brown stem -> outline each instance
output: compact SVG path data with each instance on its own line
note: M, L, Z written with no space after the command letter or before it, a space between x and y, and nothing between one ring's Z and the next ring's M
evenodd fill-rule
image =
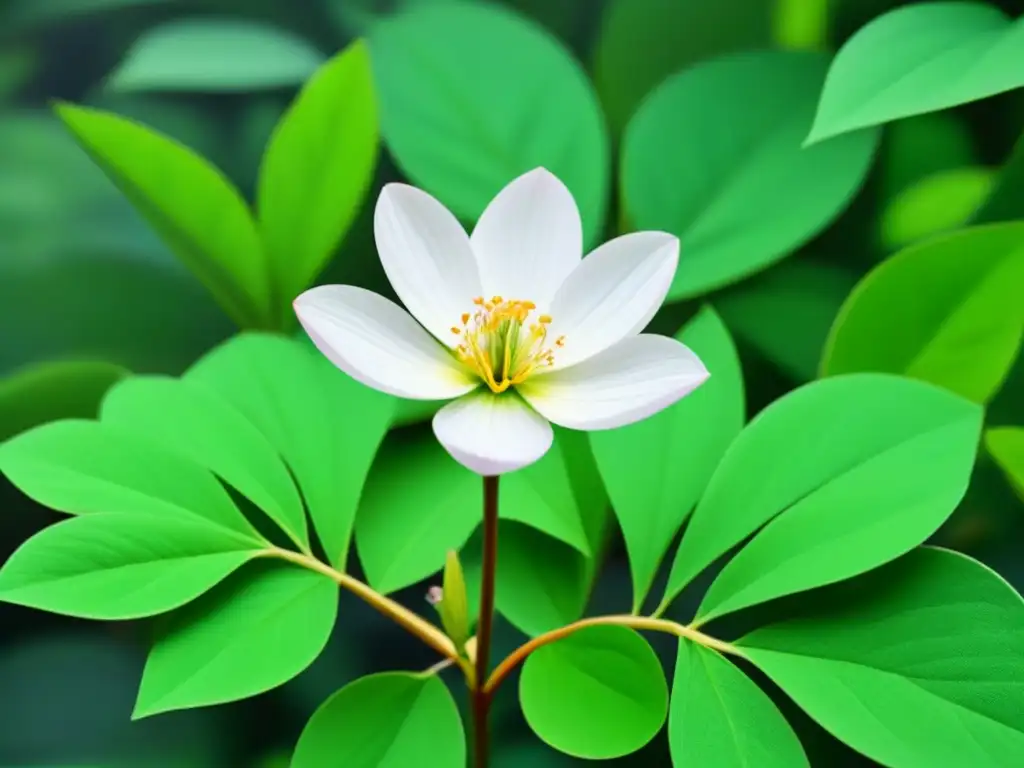
M474 748L476 768L486 768L489 761L489 722L490 692L485 690L484 683L487 679L493 627L496 567L498 543L498 476L483 477L483 547L481 592L477 634L475 681L473 693Z
M614 625L630 627L635 629L665 632L687 639L717 651L743 657L742 651L735 646L702 633L693 628L664 619L630 615L613 615L586 618L538 636L525 643L503 660L490 676L482 687L484 692L490 696L510 673L534 651L543 646L564 638L586 627L602 625Z

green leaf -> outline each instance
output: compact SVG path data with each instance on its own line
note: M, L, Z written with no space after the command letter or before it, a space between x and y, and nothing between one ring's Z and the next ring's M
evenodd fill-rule
M331 564L338 568L345 569L356 512L370 466L388 427L396 401L349 378L304 344L280 336L250 333L239 335L203 357L184 376L185 381L207 387L237 408L281 454L298 484L318 536Z
M548 32L507 10L495 6L451 2L414 7L372 27L369 39L380 106L381 131L390 151L406 175L433 194L462 219L476 219L498 191L517 176L541 165L563 180L573 194L581 212L586 243L595 243L603 228L609 183L609 150L607 134L596 97L582 68Z
M889 203L883 214L880 226L882 243L888 249L898 248L929 236L958 228L967 224L988 196L995 182L993 170L984 167L970 166L945 170L924 178L904 190Z
M307 668L323 650L334 626L338 602L337 584L321 574L281 563L266 563L267 567L254 572L249 567L232 576L172 616L159 634L147 658L133 717L137 719L168 711L223 703L253 696L281 685Z
M196 517L249 538L257 547L267 544L237 508L221 484L204 468L128 431L94 421L62 420L37 427L0 446L0 468L12 483L36 502L68 514L125 513Z
M22 544L0 569L0 600L20 605L81 618L119 620L139 618L169 611L198 597L260 552L258 546L249 538L192 517L147 515L128 512L110 512L73 518L48 527Z
M778 261L826 227L857 192L870 166L879 131L864 131L808 150L800 146L827 67L827 57L820 53L764 51L729 56L697 65L666 80L645 101L628 126L623 142L622 193L627 219L639 230L666 230L680 237L686 248L668 295L670 300L686 299L737 281Z
M879 125L899 118L945 109L1024 86L1024 21L1011 22L995 7L978 3L956 2L921 3L893 10L864 26L845 43L831 64L807 143L815 142L858 128Z
M482 487L479 476L467 471L444 451L431 434L418 439L399 435L385 442L369 475L356 520L355 533L359 557L370 584L377 590L386 594L410 585L442 569L448 550L461 550L482 519ZM584 555L590 550L560 448L557 441L547 455L531 467L503 477L499 487L499 514L502 519L524 524L563 542Z
M922 548L866 578L822 612L755 631L739 642L745 654L833 735L882 765L933 766L941 765L1012 766L1024 752L1024 709L1019 706L1024 685L1024 603L998 575L965 556L945 550Z
M121 382L109 392L101 407L101 421L149 438L184 458L209 469L253 502L281 527L300 548L308 549L309 542L302 500L284 464L270 442L232 405L198 383L155 376L138 376Z
M910 247L889 258L867 275L849 296L831 330L821 365L823 376L858 371L886 371L932 382L982 404L996 393L1018 354L1024 329L1024 306L1021 302L1019 286L1024 283L1024 222L966 229Z
M1020 497L1024 500L1024 428L1018 427L999 427L986 430L985 439L986 448L1006 475L1008 480Z
M772 598L847 578L883 563L911 549L936 530L956 506L966 490L978 442L983 412L978 406L931 385L883 374L856 374L813 382L782 397L759 414L731 445L711 479L679 547L666 590L667 603L704 568L767 523L765 528L725 567L707 593L698 613L703 620Z
M522 524L503 520L499 527L499 552L496 577L496 608L514 627L532 637L566 625L582 617L589 591L586 558L573 548L554 538Z
M274 131L263 160L258 186L258 205L260 224L281 309L290 317L292 300L311 284L322 269L358 213L369 188L377 156L378 139L377 118L368 51L364 43L357 41L325 64L306 85Z
M716 297L715 306L731 330L796 382L802 383L815 378L828 332L843 302L856 282L856 275L850 270L830 264L797 260L784 262Z
M119 66L109 77L106 87L120 91L192 91L216 93L287 87L300 84L313 74L325 57L303 39L289 32L266 24L235 19L190 18L167 22L146 32L136 40Z
M1024 219L1024 205L1021 200L1024 196L1024 132L1018 139L1009 157L998 174L993 190L973 217L973 223L978 224L1010 221Z
M772 3L767 0L717 0L713 3L694 0L612 0L605 8L597 41L593 67L595 84L605 109L614 137L620 135L644 97L667 77L688 67L719 55L747 49L767 47L772 40Z
M656 572L675 535L696 504L724 451L742 428L745 416L743 384L739 361L729 333L714 310L708 306L675 336L696 352L712 376L691 395L650 418L619 429L596 432L591 435L591 445L625 541L633 584L633 611L639 611L651 587Z
M290 768L331 768L342 765L346 768L402 768L421 764L428 755L431 768L464 768L466 761L465 734L458 710L447 688L437 677L391 672L364 677L343 688L326 701L313 715L300 736Z
M180 144L131 121L101 111L64 104L56 111L84 148L188 268L209 289L226 313L241 327L262 327L269 319L269 280L259 235L244 200L226 178L209 163Z
M25 367L0 380L0 442L40 424L61 419L78 417L85 418L97 416L100 401L109 387L129 373L124 367L98 360L60 360Z
M774 703L754 682L718 653L686 640L680 639L668 719L668 738L674 765L714 766L718 768L796 768L810 765L798 738Z
M520 676L519 698L525 719L534 732L549 745L572 756L590 759L607 759L623 756L639 750L656 735L665 721L668 705L668 691L661 665L647 641L631 629L619 626L599 625L578 630L565 638L539 648L528 656Z
M890 200L903 190L928 176L947 170L980 163L968 126L959 115L944 112L926 114L899 120L886 127L885 136L879 151L880 193L883 200Z

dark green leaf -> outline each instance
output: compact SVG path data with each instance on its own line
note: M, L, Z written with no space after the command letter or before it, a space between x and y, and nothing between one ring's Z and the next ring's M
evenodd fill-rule
M652 93L630 123L623 142L622 185L626 217L639 230L666 230L680 237L686 249L669 292L670 301L688 298L737 281L776 262L820 231L846 206L863 181L873 157L879 131L863 131L809 150L800 146L828 64L825 54L768 51L733 55L704 63L673 76Z
M22 544L0 569L0 600L57 613L91 619L132 619L167 612L196 598L260 552L251 539L196 518L183 516L168 517L122 512L111 512L72 518L48 527Z
M985 437L985 441L988 452L993 456L1018 494L1024 500L1024 428L1016 427L998 427L987 430Z
M1024 166L1024 132L1015 144L1010 156L998 174L994 189L974 216L973 222L979 224L1024 219Z
M870 22L844 44L831 65L808 141L816 142L855 129L882 124L902 117L940 110L1024 86L1024 21L1010 22L998 8L980 3L954 2L932 2L898 8Z
M334 626L338 602L337 585L321 574L281 563L256 571L245 568L172 616L160 633L147 658L133 718L141 718L172 710L211 705L249 697L281 685L308 667L323 650Z
M608 759L629 754L641 748L655 736L665 721L668 704L668 690L659 661L647 642L630 628L606 625L588 627L534 651L525 662L520 680L519 696L525 720L541 739L562 752L587 759Z
M1014 766L1024 752L1024 709L1020 705L1024 684L1024 603L998 575L961 554L923 547L866 578L840 602L816 614L758 630L739 641L744 653L811 715L838 738L883 765L930 766L947 765Z
M938 384L977 402L985 402L995 394L1016 358L1024 331L1024 304L1020 300L1019 286L1024 283L1024 222L971 228L909 247L888 259L867 275L850 295L834 323L820 366L824 376L859 371L888 371Z
M393 672L372 675L360 679L340 690L320 707L310 720L301 735L291 762L291 768L401 768L423 764L424 759L429 759L430 768L464 768L466 764L465 734L457 707L446 687L437 677Z
M696 352L712 376L695 393L648 419L626 427L593 433L590 442L625 540L633 583L633 610L639 611L654 579L656 571L677 532L699 498L724 451L742 428L745 412L742 375L733 342L714 310L707 308L678 333L677 338Z
M549 33L507 10L487 4L450 2L414 7L374 26L369 38L380 108L381 131L400 168L418 185L424 187L462 219L475 219L500 189L522 173L542 165L566 183L581 210L586 242L594 243L603 228L609 181L609 152L607 135L596 97L582 69Z
M714 766L718 768L797 768L810 765L797 736L768 696L742 672L716 652L685 640L680 639L668 719L668 738L674 765Z

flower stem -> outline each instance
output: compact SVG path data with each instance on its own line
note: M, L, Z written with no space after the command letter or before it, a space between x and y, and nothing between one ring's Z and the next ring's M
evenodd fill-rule
M489 713L491 697L483 682L487 679L492 638L494 613L496 569L498 542L498 476L484 476L483 481L483 547L481 592L477 634L477 644L475 664L475 684L472 692L473 706L475 768L486 768L489 761Z
M585 618L565 626L540 635L525 643L503 660L486 681L483 690L488 696L492 695L505 678L534 651L543 646L557 641L587 627L602 625L617 625L642 630L666 632L692 641L719 652L744 657L742 651L731 644L706 635L691 627L664 619L632 615L611 615Z

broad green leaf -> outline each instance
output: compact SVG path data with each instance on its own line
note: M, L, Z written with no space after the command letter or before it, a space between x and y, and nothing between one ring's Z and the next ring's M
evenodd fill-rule
M198 519L183 516L163 517L121 511L72 518L48 527L22 544L0 569L0 600L80 618L119 620L139 618L169 611L198 597L260 552L258 546L250 538Z
M302 343L278 336L252 333L239 335L200 359L184 376L184 380L208 387L236 407L282 455L298 484L318 536L330 562L341 570L345 568L356 512L366 476L391 419L395 401L347 377Z
M100 401L109 387L129 373L125 368L106 361L96 360L60 360L25 367L0 380L0 442L37 425L60 419L78 417L85 418L97 416Z
M1024 709L1020 705L1024 682L1024 603L998 575L962 554L923 547L861 581L823 611L756 631L739 641L745 654L830 733L882 765L917 766L962 765L993 767L1016 765L1024 751Z
M1018 494L1024 500L1024 428L1018 427L998 427L987 430L985 437L986 448L999 465Z
M668 706L668 690L660 663L647 641L631 629L619 626L599 625L578 630L565 638L539 648L528 656L520 676L519 696L523 714L529 726L544 741L565 754L588 759L611 759L637 751L651 740L664 724Z
M107 81L107 87L119 91L193 91L218 93L283 87L299 85L311 76L324 59L321 53L300 37L281 29L266 24L238 19L186 18L167 22L146 32L136 40L124 59Z
M686 640L680 639L668 719L668 739L674 765L714 766L718 768L797 768L810 765L798 738L770 698L742 672L716 652Z
M1020 285L1024 284L1024 223L1015 223L966 229L910 247L889 258L867 275L849 296L831 330L821 365L823 376L858 371L888 371L935 383L977 402L987 402L999 388L1018 353L1024 331L1024 304L1020 300Z
M499 552L496 577L496 608L510 623L527 635L535 636L571 623L582 616L588 594L587 561L581 553L564 543L525 525L510 521L502 521L499 528Z
M745 416L743 384L739 361L729 333L714 310L707 307L675 336L696 352L712 376L690 396L650 418L626 427L593 433L590 442L624 538L633 582L633 611L639 611L650 589L657 570L672 541L699 498L724 451L741 430Z
M359 557L371 585L380 592L388 593L412 584L442 569L447 551L461 549L482 520L482 484L479 476L468 471L449 456L430 434L419 438L396 435L384 444L370 472L356 519L355 534ZM502 477L499 487L499 517L524 524L565 543L584 555L590 550L559 445L555 444L545 457L531 467Z
M101 406L101 422L135 432L159 443L171 451L212 471L253 502L281 527L300 548L308 549L309 542L302 500L286 467L267 438L230 403L196 382L153 376L138 376L124 381L112 388Z
M609 142L597 99L583 70L549 33L503 7L453 2L414 7L374 26L368 39L380 105L381 132L398 165L414 183L432 193L462 219L476 219L496 193L514 178L540 165L560 178L572 192L582 214L585 242L594 243L603 228L609 183Z
M246 567L170 617L158 636L146 660L133 720L167 711L217 704L253 696L281 685L307 668L323 650L333 629L338 605L338 586L322 574L280 563L266 563L268 567L257 570Z
M465 733L458 709L447 688L437 677L393 672L364 677L344 687L325 702L310 719L300 737L291 762L291 768L331 768L342 765L346 768L403 768L421 764L427 758L431 768L464 768L466 761Z
M1010 221L1024 219L1024 165L1024 132L1018 139L1009 157L999 172L993 190L973 217L973 223L978 224Z
M248 538L257 546L266 544L237 508L223 487L209 471L146 439L110 424L81 420L63 420L39 426L0 446L0 468L12 483L33 500L58 511L71 514L124 513L197 517Z
M57 107L58 114L92 158L115 183L185 265L209 289L226 313L241 327L263 327L269 322L270 298L266 263L256 226L241 195L214 166L181 145L138 124L101 111L64 104Z
M645 101L628 126L623 142L622 193L627 218L639 230L666 230L680 237L686 249L668 295L670 300L686 299L737 281L778 261L826 227L858 191L871 163L879 131L863 131L811 149L800 148L827 66L827 57L820 53L763 51L728 56L697 65L666 80Z
M772 40L773 0L717 0L713 2L698 0L612 0L605 7L597 40L593 66L595 85L604 107L614 136L620 135L644 97L667 77L688 67L718 55L748 49L767 47Z
M310 79L274 131L262 163L258 191L259 221L281 310L291 317L291 302L316 278L358 213L371 182L377 155L378 137L376 107L371 78L369 54L364 42L356 42L328 62Z
M1024 21L1010 22L998 8L980 3L956 2L935 2L898 8L866 24L841 47L830 68L807 142L815 142L855 129L882 124L903 117L945 109L1024 86Z
M936 234L955 229L967 224L988 196L996 179L991 168L971 166L945 170L927 177L906 188L890 202L883 214L880 226L882 243L887 249L895 249Z
M965 492L977 446L982 416L980 407L931 385L884 374L855 374L809 383L773 403L752 420L724 455L696 509L676 555L666 591L666 603L708 565L768 522L768 526L723 569L701 606L703 619L774 597L843 579L881 564L918 545L948 517Z
M815 378L828 332L843 302L856 282L856 273L832 264L798 260L784 262L716 297L715 305L730 330L794 380L801 383Z

